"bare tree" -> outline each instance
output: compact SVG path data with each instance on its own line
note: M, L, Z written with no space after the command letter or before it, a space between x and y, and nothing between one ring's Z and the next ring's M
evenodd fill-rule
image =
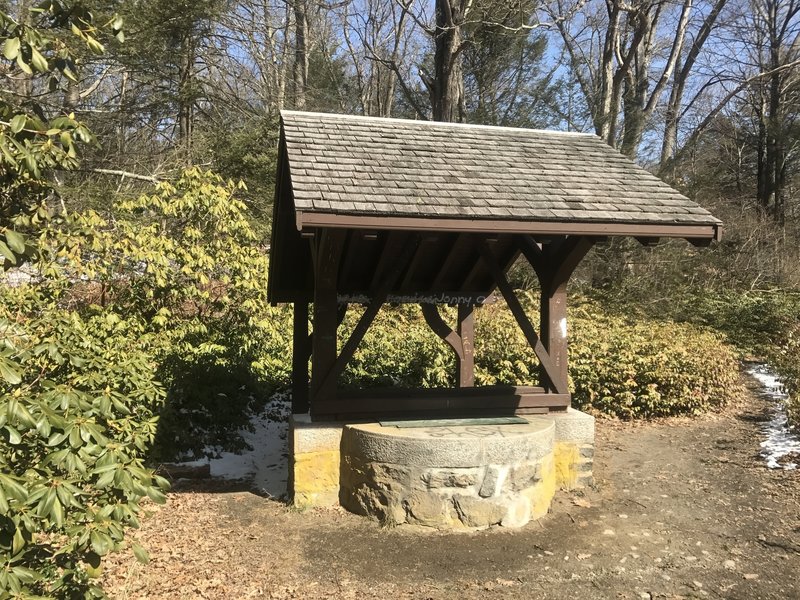
M757 198L761 207L771 212L781 222L785 215L785 192L790 154L790 145L796 141L790 138L790 130L800 108L800 82L796 69L780 69L800 58L800 3L796 0L752 0L752 36L753 56L760 71L771 73L758 81L751 96L754 113L758 117L757 172Z
M408 12L396 3L384 0L367 0L362 6L354 6L352 2L346 2L340 7L339 20L358 94L359 107L362 114L389 117L392 113L398 80L402 85L408 78L407 62L410 33Z
M641 0L630 4L622 0L608 0L601 6L599 2L589 3L585 9L569 18L560 17L569 11L562 0L556 0L548 9L567 51L572 69L588 105L596 133L611 145L620 148L627 156L636 157L644 132L659 105L662 96L672 79L674 94L672 105L677 107L699 52L706 40L726 0L718 0L696 31L691 29L693 12L697 10L694 0L685 0L677 5L664 0ZM681 63L683 49L690 33L693 41L689 56Z

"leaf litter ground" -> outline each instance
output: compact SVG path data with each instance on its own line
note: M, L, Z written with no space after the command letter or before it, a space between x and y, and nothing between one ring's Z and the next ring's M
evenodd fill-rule
M382 598L444 599L449 598L684 598L769 599L800 598L800 470L769 470L760 454L760 432L771 411L770 398L753 392L746 400L719 415L693 419L674 419L634 425L598 420L595 488L579 494L561 493L548 516L519 530L496 529L475 533L445 533L404 526L382 530L377 524L335 508L296 512L278 500L251 492L249 482L210 481L179 484L165 506L152 506L152 514L132 537L150 550L150 564L141 566L129 553L119 553L108 560L103 577L111 597L116 599L263 598L275 599Z

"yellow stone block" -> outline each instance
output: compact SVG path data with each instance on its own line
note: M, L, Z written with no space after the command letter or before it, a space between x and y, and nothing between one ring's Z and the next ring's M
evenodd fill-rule
M576 444L561 442L557 442L554 449L555 465L555 471L556 473L555 482L558 487L570 490L576 487L578 476L578 465L580 457L578 446Z
M336 450L295 454L293 465L293 482L294 494L293 503L295 507L305 508L315 506L329 506L338 502L340 471L340 452Z
M556 482L556 472L554 459L552 453L541 459L541 480L534 486L523 492L530 502L531 512L531 519L534 520L541 518L547 514L549 510L557 489Z

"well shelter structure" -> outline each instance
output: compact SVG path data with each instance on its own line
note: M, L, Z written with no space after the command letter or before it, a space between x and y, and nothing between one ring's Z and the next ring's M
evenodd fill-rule
M700 247L721 238L720 220L591 134L286 111L282 112L268 292L270 302L294 304L292 465L289 484L297 505L341 502L352 510L390 521L477 527L498 523L519 524L542 515L556 486L569 487L591 480L593 420L571 409L568 382L567 285L571 275L593 245L614 236L631 236L648 246L663 238L683 238ZM387 303L418 303L432 332L448 343L456 358L455 388L342 390L337 382L381 307ZM431 463L428 438L391 434L388 429L365 428L364 421L523 416L533 428L517 424L515 458L505 465L494 450L492 465L445 452L442 464ZM541 366L540 386L474 386L474 311L494 295L502 295ZM506 275L520 257L529 262L541 284L539 315L528 315ZM349 338L339 343L338 329L350 304L366 306ZM417 456L420 464L396 464L383 451L395 446L404 457ZM441 305L457 306L457 323L448 324L440 312ZM475 455L486 456L486 441L473 429L478 438ZM519 450L532 444L541 446L522 457ZM453 429L459 440L470 437ZM456 455L473 452L464 446Z

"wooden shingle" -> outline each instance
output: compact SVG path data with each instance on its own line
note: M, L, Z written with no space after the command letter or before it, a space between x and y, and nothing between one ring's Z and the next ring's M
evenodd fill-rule
M420 217L481 220L666 225L722 225L713 215L607 145L595 135L536 130L283 111L282 120L289 175L296 212L373 217Z

